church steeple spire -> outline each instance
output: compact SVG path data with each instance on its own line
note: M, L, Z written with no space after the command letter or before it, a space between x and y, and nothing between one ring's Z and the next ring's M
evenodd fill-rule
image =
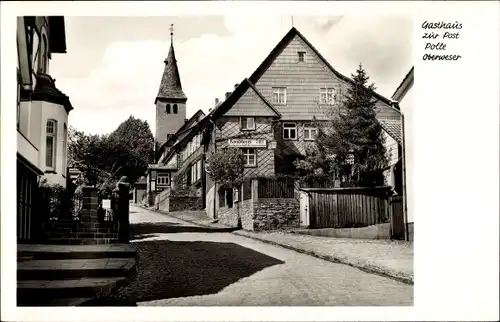
M155 105L158 99L173 99L188 100L182 89L180 77L177 65L173 43L173 23L170 28L171 44L168 55L164 62L165 66L158 94L155 100Z

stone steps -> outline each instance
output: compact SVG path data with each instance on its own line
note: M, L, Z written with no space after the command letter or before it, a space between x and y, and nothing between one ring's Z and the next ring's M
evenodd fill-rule
M69 306L84 305L96 297L105 295L126 282L136 274L136 252L132 245L126 244L102 245L51 245L37 244L35 245L18 245L17 296L18 306Z
M50 245L37 244L33 245L18 245L18 260L20 258L38 260L51 260L74 259L87 259L110 258L135 258L136 252L132 246L123 244L105 245L80 245L76 246L58 245Z
M118 276L129 277L135 273L135 260L124 258L102 258L100 259L75 259L53 260L36 260L26 261L18 263L17 272L17 277L18 281L25 280L50 280L67 279L89 277L114 277Z
M99 278L83 278L68 280L32 280L18 281L17 286L17 298L19 306L36 306L53 302L62 301L69 298L94 298L97 294L108 293L118 286L126 283L127 278L123 277L101 277Z

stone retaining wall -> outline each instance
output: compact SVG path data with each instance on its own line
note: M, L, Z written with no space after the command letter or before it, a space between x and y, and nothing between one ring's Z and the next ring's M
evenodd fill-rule
M300 210L299 201L294 198L287 199L277 198L273 198L271 199L258 199L253 205L253 210L254 230L274 230L299 227L299 214Z
M218 213L218 219L220 223L232 227L238 227L238 221L241 221L241 228L252 231L263 230L273 230L299 227L299 201L295 199L265 199L251 200L251 199L235 203L233 207L220 207Z

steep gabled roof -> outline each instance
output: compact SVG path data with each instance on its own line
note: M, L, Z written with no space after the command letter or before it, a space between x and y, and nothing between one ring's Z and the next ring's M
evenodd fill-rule
M182 89L182 87L173 45L172 41L169 51L168 55L164 62L165 66L159 89L158 94L155 100L156 105L157 100L161 98L166 99L175 99L188 100Z
M281 115L273 106L255 87L249 80L250 79L245 78L229 96L229 97L215 108L209 114L209 116L218 116L222 115L228 111L241 97L248 89L252 89L257 95L265 104L278 119Z
M393 101L394 100L399 101L405 96L409 89L413 84L414 78L414 65L406 75L401 83L396 90L392 96Z
M281 40L260 65L249 78L249 81L254 85L278 56L293 39L295 36L299 36L304 43L311 48L311 49L319 58L332 72L336 76L344 81L349 83L354 84L354 81L350 78L342 74L334 69L331 65L316 49L294 26L290 30ZM373 91L373 96L391 106L393 105L393 102L389 99Z

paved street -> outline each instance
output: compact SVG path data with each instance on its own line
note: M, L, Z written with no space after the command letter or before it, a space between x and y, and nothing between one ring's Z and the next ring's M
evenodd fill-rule
M380 306L413 305L413 286L398 282L391 279L367 273L343 264L336 264L258 241L229 233L187 224L177 219L131 205L131 219L132 241L138 249L138 274L129 284L102 301L99 305L178 306L322 306Z

